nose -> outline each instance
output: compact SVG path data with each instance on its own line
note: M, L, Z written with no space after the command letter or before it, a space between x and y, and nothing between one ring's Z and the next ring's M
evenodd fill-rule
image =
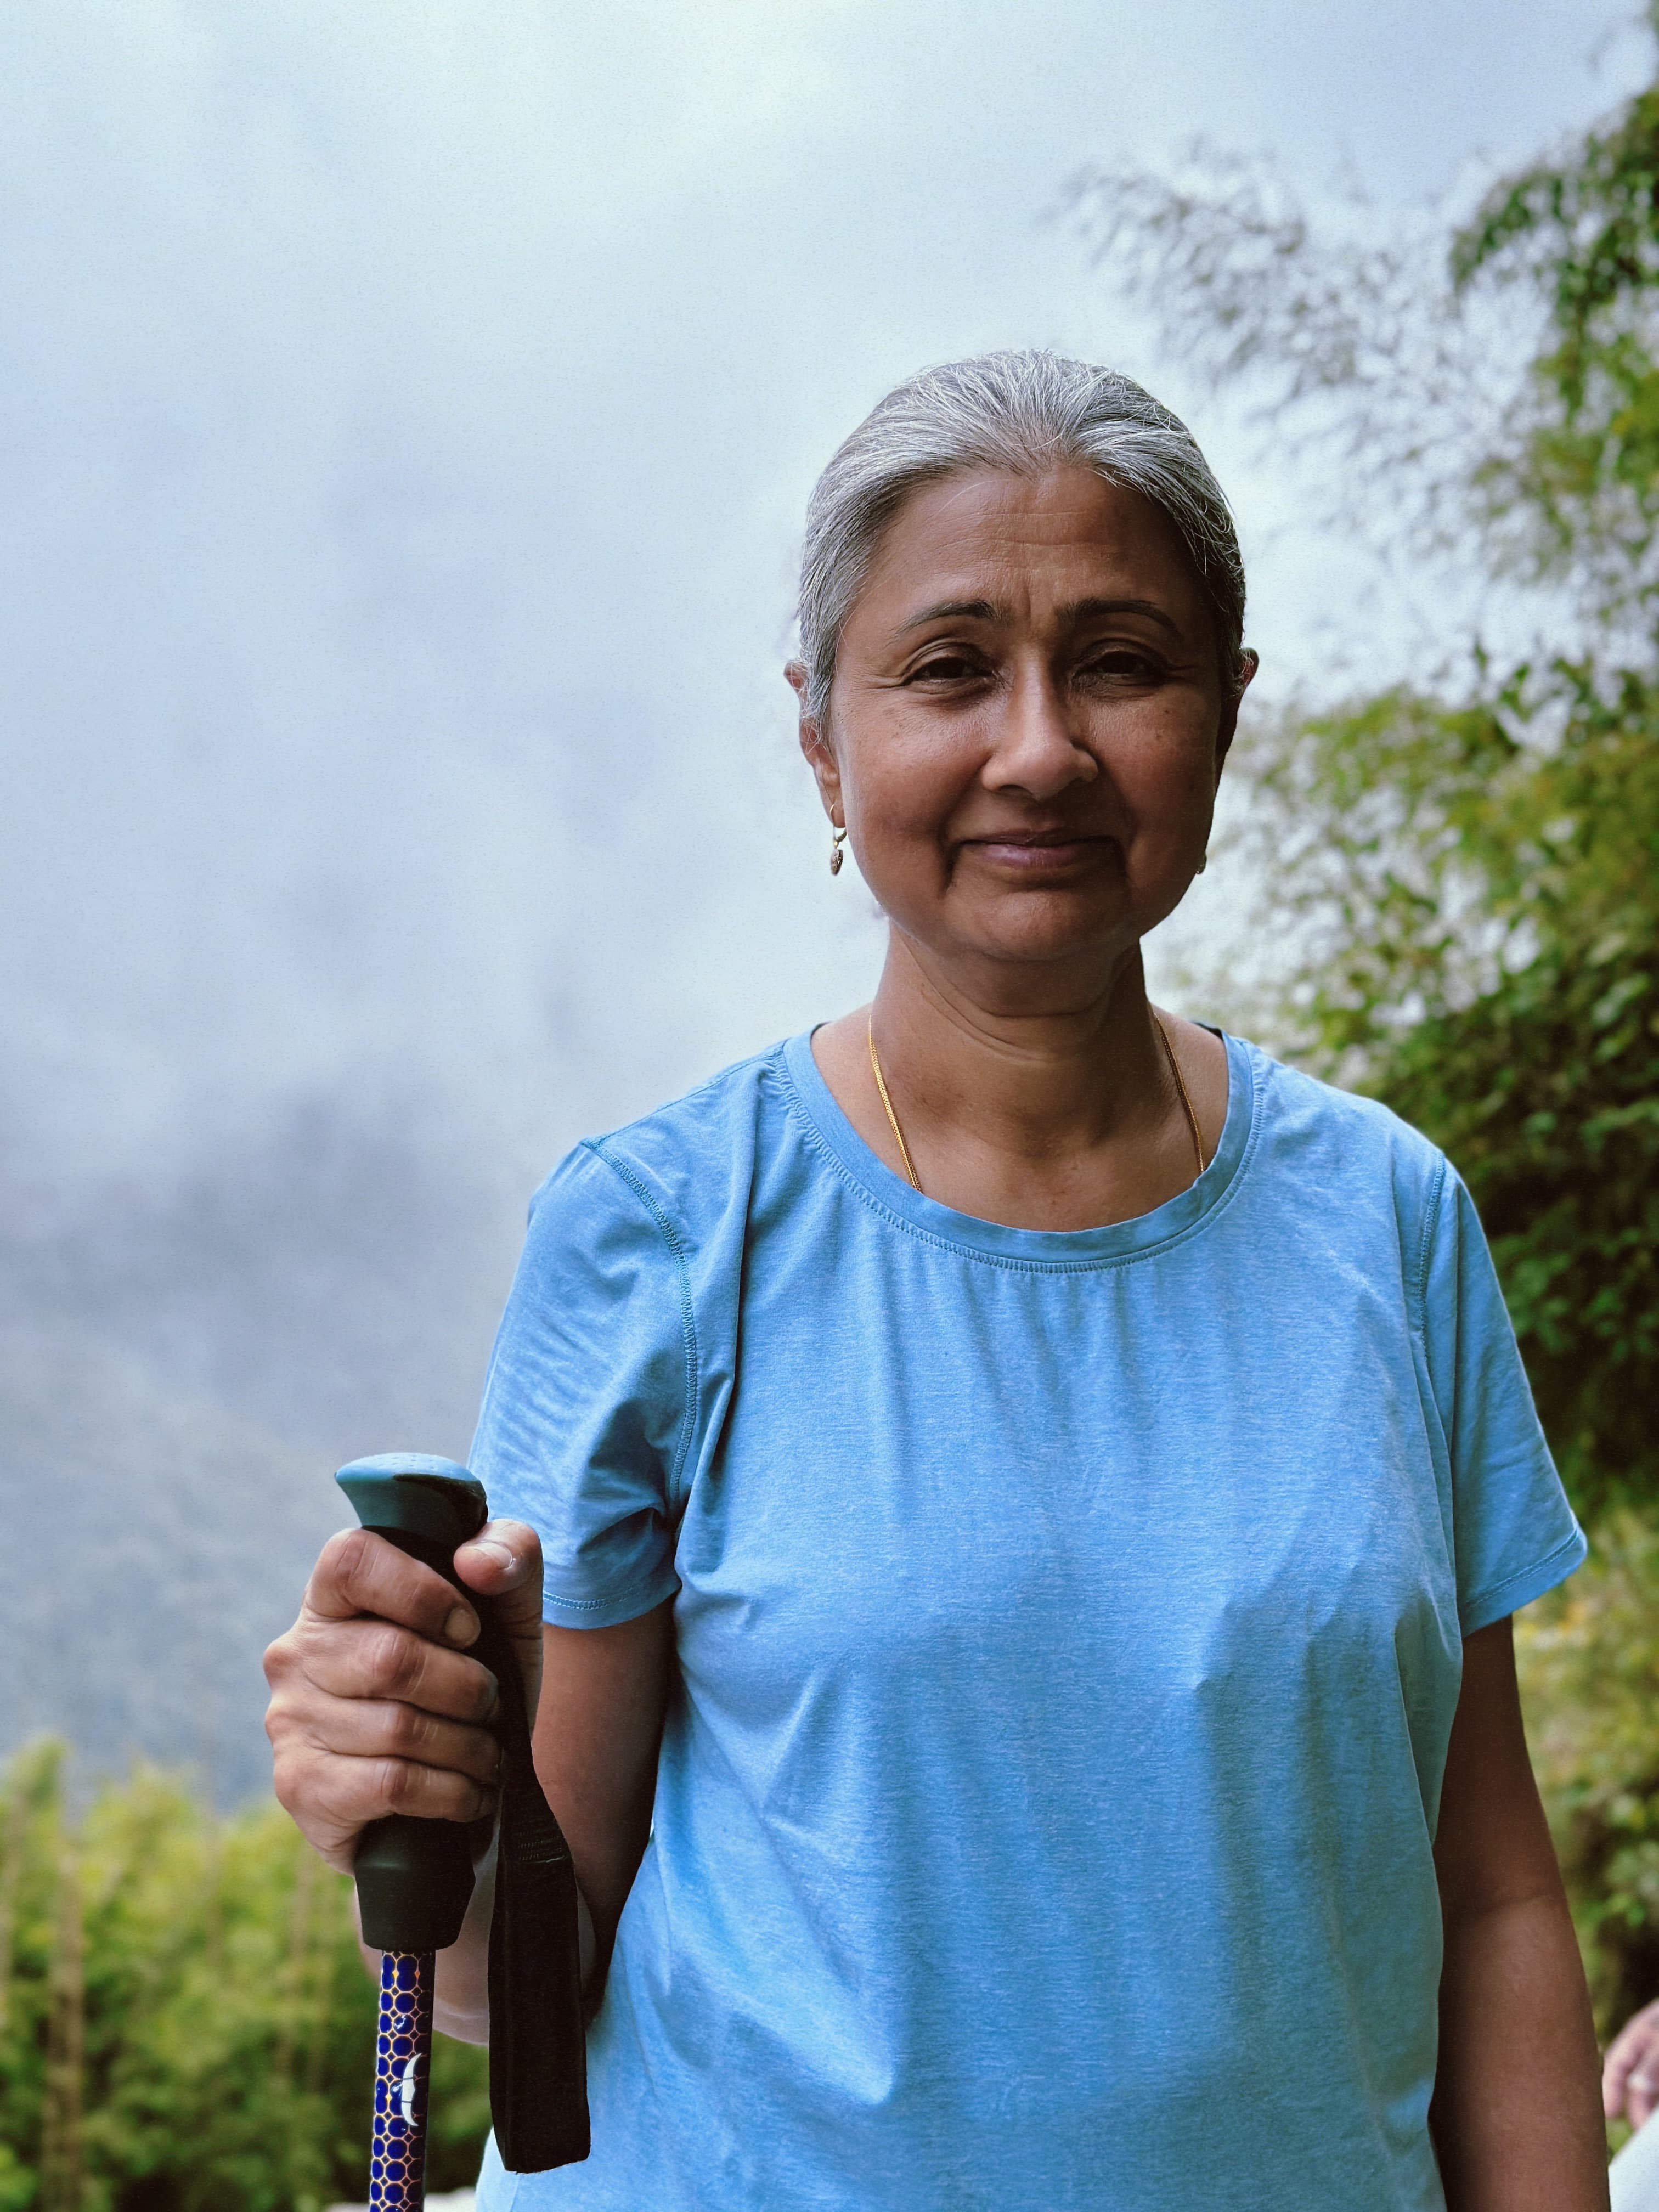
M1036 802L1049 800L1075 784L1092 782L1099 774L1098 763L1073 726L1066 699L1046 664L1018 667L1011 687L1005 692L992 750L981 772L981 780L990 790L1018 791Z

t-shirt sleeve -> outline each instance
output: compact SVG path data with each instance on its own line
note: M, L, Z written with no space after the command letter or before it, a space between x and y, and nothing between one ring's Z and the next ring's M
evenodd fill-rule
M590 1146L578 1146L541 1188L532 1205L529 1233L492 1356L471 1461L495 1516L518 1518L538 1530L544 1554L544 1613L550 1623L576 1627L611 1626L645 1613L676 1592L674 1482L690 1425L692 1378L689 1312L672 1230L643 1189Z
M1431 1380L1447 1443L1452 1481L1452 1526L1461 1626L1466 1636L1518 1609L1566 1577L1581 1564L1589 1547L1565 1497L1539 1423L1516 1339L1474 1205L1460 1177L1447 1168L1428 1224L1424 1275L1425 1335Z

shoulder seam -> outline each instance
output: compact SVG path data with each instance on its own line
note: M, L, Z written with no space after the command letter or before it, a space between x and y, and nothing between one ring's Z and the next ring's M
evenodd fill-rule
M679 1439L669 1479L671 1498L678 1498L681 1477L695 1431L696 1409L700 1397L700 1356L684 1243L672 1219L641 1176L603 1150L602 1139L583 1139L579 1146L608 1167L635 1197L652 1218L673 1258L678 1285L686 1376L686 1392Z
M786 1040L782 1040L715 1071L671 1101L626 1123L579 1140L577 1149L588 1148L614 1168L617 1164L601 1147L660 1123L679 1108L691 1104L752 1069L761 1068L781 1055ZM642 1201L648 1203L641 1191Z

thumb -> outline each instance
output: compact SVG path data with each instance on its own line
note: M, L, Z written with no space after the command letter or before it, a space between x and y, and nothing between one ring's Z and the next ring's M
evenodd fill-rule
M511 1520L493 1520L454 1553L455 1571L466 1587L493 1601L495 1615L517 1657L524 1686L527 1717L533 1728L538 1696L542 1661L542 1554L538 1536L527 1525Z

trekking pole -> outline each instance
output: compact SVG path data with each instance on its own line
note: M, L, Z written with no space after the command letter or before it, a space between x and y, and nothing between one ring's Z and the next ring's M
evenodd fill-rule
M507 2172L535 2172L586 2157L589 2145L574 1875L567 1847L535 1776L519 1662L489 1601L460 1584L453 1555L488 1519L483 1487L460 1465L423 1455L390 1455L350 1462L336 1475L363 1526L433 1568L465 1595L482 1622L475 1653L497 1677L503 1769L489 1957L491 2106L499 2151ZM382 1953L368 2203L371 2212L421 2212L424 2199L435 1954L458 1941L475 1886L470 1824L394 1814L366 1826L353 1866L364 1943Z

